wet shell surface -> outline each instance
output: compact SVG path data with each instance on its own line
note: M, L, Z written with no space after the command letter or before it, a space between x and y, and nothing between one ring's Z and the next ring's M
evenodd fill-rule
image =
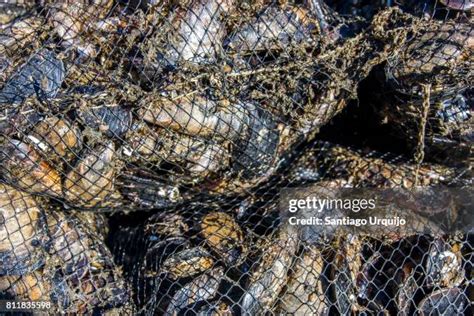
M201 247L193 247L195 248L186 249L182 251L175 253L166 259L163 263L162 268L162 272L165 272L173 280L192 276L209 269L214 265L214 261L212 257L209 252L205 249Z
M50 117L38 123L27 137L28 141L40 152L46 157L44 158L58 157L58 159L69 156L71 158L78 154L78 152L82 146L82 135L78 128L66 120L56 117Z
M103 199L113 193L114 183L116 170L114 165L116 156L115 147L113 143L107 144L100 144L83 156L76 166L68 173L64 182L64 188L65 196L68 201L78 203L82 206L91 207L105 202Z
M42 264L44 259L39 249L41 241L39 237L39 233L41 229L40 222L40 210L34 198L30 195L7 185L0 184L0 275L21 275L35 270Z
M217 267L217 268L210 270L195 278L190 282L186 284L175 293L168 306L165 315L174 315L178 314L188 306L192 309L194 303L211 299L216 295L225 270L221 267Z
M205 215L203 218L200 225L202 235L206 243L212 251L215 251L227 264L232 265L238 264L240 262L246 257L247 250L242 229L240 227L230 215L222 212L215 212Z
M33 146L15 139L7 139L4 144L0 148L0 161L2 161L2 171L5 177L14 184L29 192L40 193L46 193L55 196L60 196L62 193L61 179L59 173L35 150Z
M53 98L58 92L65 77L65 70L63 62L57 58L53 52L47 49L43 49L32 56L7 82L0 91L0 104L19 104L23 102L29 97L34 94L43 99Z

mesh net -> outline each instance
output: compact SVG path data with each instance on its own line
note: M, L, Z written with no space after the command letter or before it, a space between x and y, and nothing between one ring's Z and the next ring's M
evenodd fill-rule
M253 315L270 314L320 315L470 315L473 298L471 193L473 80L472 0L326 1L206 0L184 1L41 0L0 2L0 300L50 302L47 308L33 309L35 314ZM406 217L418 227L359 229L296 227L288 223L284 196L358 199L375 194L387 201L371 215L394 214ZM343 215L343 206L332 212Z

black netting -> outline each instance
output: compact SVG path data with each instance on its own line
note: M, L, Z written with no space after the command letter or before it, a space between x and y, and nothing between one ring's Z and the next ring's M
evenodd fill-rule
M8 1L0 3L0 302L36 301L51 302L49 309L35 312L73 314L228 315L292 314L297 315L471 315L472 295L472 199L473 21L471 0L245 1L220 0L152 1L119 0L41 1ZM383 202L371 215L394 214L418 225L394 228L340 229L331 224L326 230L289 225L285 210L285 196L359 199L376 194ZM333 214L344 215L343 207L337 207Z

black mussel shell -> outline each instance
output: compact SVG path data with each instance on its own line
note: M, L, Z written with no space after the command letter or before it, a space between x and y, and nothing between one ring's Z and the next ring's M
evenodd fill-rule
M43 49L31 57L6 83L0 91L0 104L18 104L22 103L29 97L36 93L39 98L46 99L55 97L65 77L65 68L63 62L51 51L47 49Z
M457 288L446 288L439 290L435 291L430 294L423 299L418 306L419 315L423 316L452 315L462 315L470 309L469 302L466 295L461 289Z
M251 179L264 176L273 165L276 158L280 137L280 133L275 122L272 117L271 114L259 109L250 111L250 122L247 133L247 137L238 144L235 149L233 155L233 170L239 174L243 179Z
M132 114L130 110L122 106L101 106L85 109L80 111L79 115L85 125L93 129L103 131L104 134L109 137L122 138L127 131L131 128L132 120Z

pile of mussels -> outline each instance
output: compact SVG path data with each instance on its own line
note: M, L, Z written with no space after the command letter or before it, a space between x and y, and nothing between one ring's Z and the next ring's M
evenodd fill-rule
M188 0L184 1L44 0L0 3L0 298L12 302L44 302L32 308L34 314L260 315L264 314L327 315L447 315L470 314L473 300L473 227L446 231L431 217L449 213L449 221L470 223L468 202L453 198L449 190L440 195L439 187L462 189L471 188L474 36L472 0L339 1L335 0L279 1ZM336 198L341 188L385 189L397 196L389 210L423 225L423 230L408 227L353 231L331 227L326 231L289 226L281 212L279 199L284 189L297 189L308 186L321 197ZM414 201L407 192L421 192ZM469 190L462 196L469 201Z

